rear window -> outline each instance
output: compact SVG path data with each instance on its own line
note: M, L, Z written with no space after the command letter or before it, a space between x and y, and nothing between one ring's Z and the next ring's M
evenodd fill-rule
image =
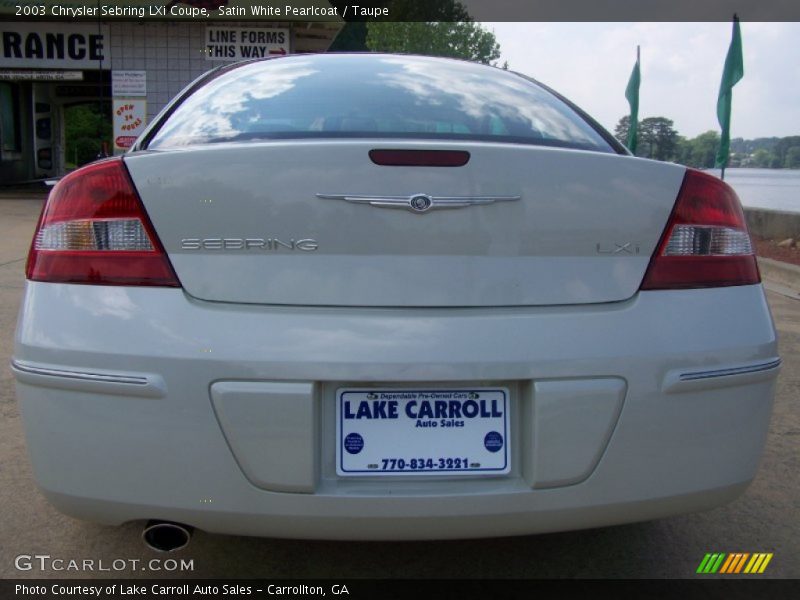
M476 140L557 146L614 152L601 135L574 110L545 89L511 72L460 61L389 55L330 55L298 56L245 64L223 72L193 93L168 115L151 139L148 148L165 148L242 140L355 137Z

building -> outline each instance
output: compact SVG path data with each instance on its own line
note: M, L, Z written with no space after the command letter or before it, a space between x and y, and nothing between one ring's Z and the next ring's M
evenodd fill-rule
M77 148L67 157L65 135L74 107L93 105L111 127L112 135L99 134L110 153L123 153L167 102L198 76L219 65L254 57L326 51L343 24L340 19L308 21L288 18L278 21L248 20L210 17L201 19L181 18L154 20L144 17L44 20L40 17L8 19L12 8L0 6L0 52L0 185L59 177L79 162ZM173 7L228 6L227 0L186 1L181 4L159 0L166 9ZM46 9L52 11L55 5L47 2Z

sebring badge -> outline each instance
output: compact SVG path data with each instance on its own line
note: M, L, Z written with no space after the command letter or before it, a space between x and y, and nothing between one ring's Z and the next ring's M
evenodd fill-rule
M406 196L361 195L339 194L319 194L315 194L319 199L341 200L354 203L368 204L375 207L404 209L419 214L435 209L448 209L461 208L476 205L485 205L497 202L506 202L520 200L521 196L433 196L426 194L414 194Z
M282 240L277 238L185 238L181 240L181 250L218 250L222 251L235 250L251 250L274 251L282 250L310 252L316 251L319 246L318 242L312 238Z

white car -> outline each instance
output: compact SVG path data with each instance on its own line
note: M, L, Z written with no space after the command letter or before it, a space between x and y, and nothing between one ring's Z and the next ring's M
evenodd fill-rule
M389 55L300 55L221 67L195 81L157 117L129 154L85 166L62 179L48 199L32 245L12 364L36 479L47 498L64 513L109 524L149 518L162 527L152 544L168 550L183 544L188 525L220 533L316 539L407 539L500 536L603 526L707 509L736 499L754 477L765 440L780 362L775 333L739 200L729 186L713 176L680 166L635 158L589 117L551 90L516 73L455 60Z

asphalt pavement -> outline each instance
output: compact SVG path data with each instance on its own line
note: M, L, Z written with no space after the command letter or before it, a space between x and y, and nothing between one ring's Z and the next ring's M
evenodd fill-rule
M707 552L770 552L775 554L763 577L800 578L800 363L800 301L788 293L767 292L780 337L780 353L785 363L779 378L773 418L759 474L746 493L731 504L706 512L629 525L555 534L496 539L435 542L317 542L253 538L196 533L189 547L169 557L193 562L193 570L151 572L132 567L110 572L97 571L100 561L108 569L116 559L131 562L163 557L142 546L140 522L112 528L83 522L59 514L39 493L32 478L8 361L12 352L13 334L24 284L25 258L42 200L0 198L0 508L0 578L55 577L332 578L368 577L385 578L469 578L588 577L670 578L691 577ZM45 555L66 561L56 565L69 566L68 560L93 560L94 570L83 571L20 569L30 562L21 556Z

